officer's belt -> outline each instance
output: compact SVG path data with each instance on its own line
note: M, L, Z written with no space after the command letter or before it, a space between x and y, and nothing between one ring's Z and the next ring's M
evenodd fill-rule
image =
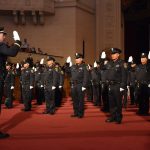
M82 81L73 80L75 81L70 81L70 83L71 85L82 84Z
M148 82L146 81L137 81L136 79L135 83L140 84L144 84L148 85Z
M30 84L30 82L22 82L22 85L26 85Z
M108 81L107 79L106 83L109 85L113 85L120 84L120 82L116 81Z
M99 82L97 81L92 81L92 84L99 84Z

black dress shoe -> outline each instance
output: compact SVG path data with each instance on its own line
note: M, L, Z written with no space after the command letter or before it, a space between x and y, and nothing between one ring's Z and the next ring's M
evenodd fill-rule
M43 114L49 114L49 112L48 111L44 111Z
M76 114L72 114L71 117L78 117L78 115Z
M0 139L8 138L9 136L9 134L0 132Z
M115 122L115 119L113 118L108 118L108 120L107 118L105 122L109 122L107 123L111 122Z
M80 119L84 117L83 115L79 115L78 118L80 118Z

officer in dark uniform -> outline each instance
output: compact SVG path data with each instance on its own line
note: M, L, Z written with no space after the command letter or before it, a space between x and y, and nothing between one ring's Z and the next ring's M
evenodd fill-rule
M109 112L109 101L108 92L108 88L107 77L106 79L107 75L107 70L105 68L108 62L108 59L106 57L106 53L103 51L101 54L100 61L99 59L100 63L100 67L101 75L100 74L101 78L100 84L101 86L101 92L102 102L103 104L101 108L101 111L105 112Z
M56 107L62 106L61 105L62 100L62 96L64 81L64 73L59 63L57 61L55 64L55 70L57 74L57 83L56 88L55 92L56 90L55 95L55 101Z
M101 91L100 84L101 75L99 62L95 61L94 63L94 67L91 72L92 79L93 93L93 102L95 106L100 106L101 104L101 93L100 89Z
M26 111L31 111L31 106L32 108L31 104L32 100L32 92L34 84L34 71L29 67L30 63L30 62L27 61L29 60L25 60L23 66L23 68L21 72L21 77L20 77L22 88L22 96L24 105L24 109L21 110Z
M109 86L109 96L110 110L110 114L111 116L105 121L108 122L117 122L115 123L120 124L122 120L122 93L126 87L127 77L126 70L127 66L125 62L119 58L121 51L120 49L116 48L111 48L111 59L107 64L107 78Z
M88 64L88 66L89 78L86 91L87 97L87 101L93 102L93 92L92 79L92 74L91 76L92 69L92 65Z
M84 63L83 62L83 55L78 53L76 53L75 58L75 60L76 64L72 65L71 61L69 67L70 65L69 71L66 72L70 72L71 78L71 90L72 95L71 95L73 100L73 104L74 114L70 116L73 117L83 118L84 114L84 100L85 92L88 82L89 73L88 72L88 66Z
M44 97L44 87L42 81L42 76L44 68L43 68L42 64L38 63L36 63L35 70L35 93L37 101L37 105L42 105L42 104Z
M136 71L135 73L136 65L136 64L133 60L132 62L128 63L128 72L127 83L127 87L130 92L130 104L133 105L136 103L135 98L135 81L136 77L135 79L136 75Z
M150 80L150 63L149 65L147 55L146 53L142 53L141 56L141 64L137 66L135 70L136 76L136 90L137 90L139 91L135 93L137 94L136 96L138 99L139 105L139 109L137 113L138 115L142 115L146 116L149 115L149 96Z
M6 76L4 82L4 95L6 99L5 100L5 104L6 108L12 108L13 106L13 93L15 81L15 74L11 67L12 67L12 64L8 62L6 65Z
M6 37L6 32L4 31L4 27L0 27L0 113L1 111L1 104L3 93L3 89L4 83L5 73L6 69L5 66L7 58L7 56L12 56L12 57L16 56L18 52L20 49L21 44L19 36L17 32L15 30L13 33L14 38L15 42L11 47L8 47L4 41ZM0 139L4 138L9 137L9 135L4 133L0 132Z
M42 81L44 86L44 90L46 105L46 111L42 113L45 114L51 114L51 115L55 114L56 109L55 106L55 93L57 82L57 73L55 69L55 60L54 58L49 56L47 60L47 65L44 70L42 77Z

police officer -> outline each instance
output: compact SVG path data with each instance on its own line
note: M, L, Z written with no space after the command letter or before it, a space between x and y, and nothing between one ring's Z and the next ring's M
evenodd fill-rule
M101 104L101 94L100 89L101 91L100 85L101 73L100 75L101 71L100 73L100 67L99 62L95 61L94 64L94 68L93 68L91 73L92 77L92 81L93 91L93 102L95 106L100 106Z
M93 91L92 80L92 76L91 72L92 74L92 69L93 69L91 64L88 64L88 65L89 79L86 90L87 99L89 102L93 102Z
M134 61L132 56L130 56L128 60L128 72L127 83L127 87L130 92L130 104L133 105L136 103L135 98L135 82L136 72L135 74L136 63Z
M106 53L104 51L101 53L100 62L101 77L100 86L101 84L101 94L103 106L101 107L101 111L105 112L109 112L109 104L108 89L108 84L106 76L107 78L107 70L102 68L105 68L108 62L108 59L106 57Z
M29 67L30 63L30 62L27 61L29 60L25 60L23 66L21 73L21 77L20 77L22 89L22 96L24 105L24 109L21 109L26 112L27 111L31 111L31 106L32 108L31 104L32 98L32 91L34 84L34 70L33 70Z
M73 104L74 114L70 116L73 117L83 118L84 116L84 101L85 91L87 86L89 74L88 71L88 67L83 61L83 55L78 53L76 53L75 58L75 63L73 66L71 60L68 60L70 57L67 58L67 64L68 62L70 67L69 70L71 77L71 90L72 95L71 95L73 100Z
M137 94L136 96L138 99L139 105L139 109L137 113L138 115L142 115L146 116L149 115L149 96L150 80L150 64L148 62L148 58L146 53L142 53L141 56L141 64L137 66L135 70L136 76L136 87L138 90L139 91L135 93Z
M42 64L41 64L37 62L35 68L35 93L37 101L37 105L42 105L42 104L44 97L44 87L42 81L42 76L44 68L43 68Z
M122 120L122 93L126 87L127 77L126 70L127 66L125 62L119 58L121 51L120 49L116 48L111 48L111 60L108 62L107 67L107 78L109 86L109 94L110 112L110 117L105 121L108 122L117 122L115 123L120 124Z
M62 106L61 105L62 100L62 96L64 81L64 73L59 63L57 61L55 64L55 70L57 74L57 82L55 96L55 101L56 107Z
M56 109L55 106L55 93L57 82L57 73L55 69L55 59L53 57L49 56L47 59L47 65L44 70L42 77L42 81L44 86L44 90L46 105L46 111L43 112L43 114L51 114L51 115L55 114Z
M11 67L12 67L12 64L8 62L7 61L6 68L6 76L4 82L4 94L6 99L5 100L5 104L6 108L12 108L13 106L13 93L15 81L15 74Z
M17 55L17 54L20 49L21 44L19 35L18 34L16 31L13 31L13 35L15 42L11 47L8 47L4 41L5 41L6 35L7 34L4 30L4 27L0 27L0 112L1 110L1 104L3 93L4 80L5 76L5 66L7 58L7 56L13 56L13 57ZM9 135L4 133L0 132L0 139L4 138L9 137Z

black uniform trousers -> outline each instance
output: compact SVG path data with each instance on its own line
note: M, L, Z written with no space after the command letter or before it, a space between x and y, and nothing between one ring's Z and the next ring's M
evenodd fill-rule
M90 82L87 87L86 93L87 95L87 100L89 101L93 101L93 90L92 83Z
M43 101L44 97L44 88L43 87L35 86L35 93L38 106L39 105L41 105L44 100Z
M135 104L135 86L134 85L130 85L129 90L130 88L130 100L132 105Z
M25 109L26 110L31 110L31 109L32 105L31 107L32 97L32 91L29 87L29 85L24 85L22 88L22 97Z
M111 116L114 120L118 121L122 120L122 92L120 92L120 84L111 84L113 85L109 85L109 96L110 112Z
M98 83L94 83L93 86L93 101L94 105L99 106L101 105L101 96L100 85Z
M62 99L62 93L63 89L58 87L56 87L55 97L55 101L56 107L59 107L61 105Z
M138 96L139 108L139 112L138 110L139 114L148 114L149 112L149 88L147 84L140 84L139 89Z
M109 112L109 100L108 91L108 87L107 83L102 83L101 86L101 90L102 100L103 106L102 110L108 112Z
M44 91L45 97L46 107L46 111L49 113L54 113L55 111L55 90L52 90L52 86L49 86L45 87Z
M74 114L80 116L84 116L84 99L85 93L86 92L82 91L82 84L76 84L71 86L72 96L73 104Z
M13 89L11 89L11 85L8 84L10 83L4 85L4 95L6 99L5 100L5 104L7 108L12 108L13 106Z

